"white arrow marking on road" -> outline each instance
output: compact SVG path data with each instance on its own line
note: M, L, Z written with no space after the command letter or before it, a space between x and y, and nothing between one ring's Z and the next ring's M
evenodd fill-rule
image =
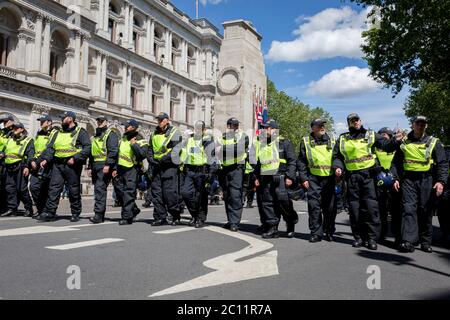
M118 242L123 241L124 241L124 239L114 238L107 238L103 239L88 241L74 243L62 245L52 246L45 247L48 249L59 250L67 250L86 247L105 244Z
M10 236L25 235L48 233L62 232L71 231L79 231L79 227L94 226L98 226L110 224L116 224L113 222L108 222L101 224L94 224L76 225L72 227L70 226L55 227L53 226L42 226L28 227L8 229L4 230L0 230L0 237Z
M247 242L250 245L239 251L227 254L205 261L203 265L216 271L207 274L178 285L169 288L155 293L148 297L154 297L189 291L197 289L232 283L259 278L273 276L279 274L277 263L277 251L271 251L260 256L243 261L237 262L235 261L267 250L273 247L272 243L260 240L240 233L236 233L217 227L210 226L204 229L230 236Z

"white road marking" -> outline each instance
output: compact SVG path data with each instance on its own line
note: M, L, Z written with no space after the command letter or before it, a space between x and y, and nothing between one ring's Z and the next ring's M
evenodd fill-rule
M196 230L195 228L191 227L187 227L185 228L171 229L160 231L153 232L153 233L158 234L174 234L184 232Z
M62 245L44 247L48 249L59 250L69 250L73 249L86 247L99 245L118 242L124 241L124 239L114 238L106 238L102 239L89 241L86 241L68 244Z
M0 222L3 221L7 221L22 220L28 220L31 218L25 217L7 217L5 218L0 218Z
M152 294L148 297L154 297L172 294L225 284L265 277L274 276L279 274L277 262L277 251L271 251L257 257L238 262L235 261L273 248L273 244L241 233L236 233L217 227L211 226L204 229L236 238L248 243L250 245L239 251L227 254L206 261L202 264L209 268L216 270L203 276L198 277L189 281Z
M0 237L12 236L23 235L27 235L47 233L63 232L70 231L79 231L79 229L77 228L84 227L99 226L111 224L116 224L113 222L109 222L101 224L87 224L83 225L65 226L60 227L50 226L40 226L28 227L8 229L4 230L0 230Z

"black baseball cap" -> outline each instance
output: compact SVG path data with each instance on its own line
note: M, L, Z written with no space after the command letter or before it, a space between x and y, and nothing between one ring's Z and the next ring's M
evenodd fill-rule
M45 115L41 116L41 117L36 120L38 121L42 121L40 122L47 121L53 121L51 116L49 115Z
M13 128L20 128L25 129L24 125L22 124L24 123L22 123L18 122L20 123L15 123L13 126Z
M360 117L357 113L352 113L350 114L349 114L347 118L347 122L351 121L353 119L358 119L359 121Z
M416 116L413 120L413 123L420 122L428 123L428 121L426 117L424 116L418 115L420 116Z
M162 112L155 118L160 121L161 121L165 119L170 119L169 115L167 113L163 112Z
M75 122L76 116L75 112L69 111L67 111L60 115L60 118L65 119L67 117L71 117Z
M102 115L101 115L97 117L96 120L97 121L107 121L107 120L106 116Z
M311 122L311 129L314 126L318 125L322 125L326 123L327 123L327 121L319 118L320 119L316 119Z
M0 122L15 121L12 115L8 115L4 116L4 117L0 119Z
M134 119L131 119L121 124L124 125L127 129L127 127L132 126L136 128L140 127L139 126L139 122Z
M231 126L232 125L239 125L240 123L238 119L233 117L233 118L228 119L227 124L227 125Z
M386 127L381 128L378 132L380 134L386 133L387 134L391 136L393 136L393 132L390 128Z
M278 124L275 120L272 119L268 121L262 125L264 129L269 127L275 129L279 129L279 125Z

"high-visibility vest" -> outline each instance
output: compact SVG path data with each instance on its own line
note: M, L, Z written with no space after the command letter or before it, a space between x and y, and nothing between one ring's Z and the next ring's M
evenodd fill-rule
M119 147L118 164L123 167L130 168L136 165L140 164L136 159L135 155L132 149L132 146L129 140L125 137L124 136L120 142ZM146 139L142 139L137 141L138 145L142 147L142 146L147 145Z
M267 143L263 145L260 141L256 141L256 154L259 161L261 165L261 175L275 175L278 171L280 164L288 162L284 159L280 159L279 142L284 139L282 137L278 137L272 141L268 145Z
M424 172L429 172L433 163L432 153L436 145L440 141L436 138L430 137L426 143L413 143L409 140L404 141L401 145L400 149L404 152L404 158L403 167L405 171Z
M112 131L112 129L108 129L102 136L93 138L91 146L91 152L94 162L105 162L107 158L107 145L106 147L107 140Z
M361 139L350 139L350 134L345 134L341 136L340 141L340 151L344 158L344 162L347 170L352 171L362 170L372 168L376 163L376 155L373 154L372 149L375 142L375 131L367 131L365 137Z
M36 158L40 156L46 149L48 144L52 139L54 136L58 131L59 130L53 129L48 135L44 135L40 134L36 135L36 137L34 141L35 155Z
M235 137L229 137L225 134L219 139L219 143L222 147L227 146L233 146L234 149L234 145L238 144L241 139L245 139L244 134L243 132L238 132L238 133L233 136ZM244 151L241 155L237 155L236 159L235 157L234 159L234 152L232 158L228 158L229 155L227 153L225 160L224 158L221 164L224 168L225 167L231 166L237 164L243 164L247 157L247 153L243 150Z
M6 146L7 143L9 138L7 134L6 134L4 130L0 130L0 151L3 151Z
M76 142L78 138L79 134L81 130L81 127L77 127L76 129L71 132L66 132L60 131L56 133L57 135L53 147L55 151L55 157L60 158L65 158L72 157L83 149L76 147Z
M19 141L14 140L13 138L9 138L6 145L4 152L5 152L5 164L13 164L21 161L24 160L25 156L24 154L26 149L28 145L32 139L31 137L27 137Z
M247 161L246 163L245 174L247 174L247 175L253 172L254 170L250 163Z
M393 159L395 155L395 152L393 152L389 153L377 148L375 151L377 157L380 163L381 167L383 167L383 169L388 170L390 169Z
M153 133L150 140L152 145L154 157L156 159L160 159L171 152L173 148L167 148L173 137L178 131L175 127L171 127L171 130L163 134L157 134Z
M207 156L205 152L205 149L203 145L204 139L210 137L206 137L202 139L197 140L193 137L188 139L187 144L183 153L184 164L194 166L203 166L207 164Z
M327 144L317 145L310 136L302 138L305 145L307 159L310 172L314 175L323 177L332 175L333 153L333 149L336 143L334 138L330 137Z

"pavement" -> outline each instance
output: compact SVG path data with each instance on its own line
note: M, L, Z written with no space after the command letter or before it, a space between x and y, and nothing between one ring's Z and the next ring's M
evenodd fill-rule
M242 226L239 234L220 228L226 220L224 206L209 206L208 228L196 229L187 226L187 219L179 226L150 227L153 209L144 209L132 226L119 226L120 208L112 208L109 200L106 224L91 225L88 218L93 215L93 202L91 198L84 198L82 219L77 223L70 223L69 200L62 200L58 213L60 218L57 222L43 223L24 217L0 218L0 299L37 300L74 299L179 300L327 300L332 299L355 300L404 299L450 299L450 250L437 240L439 235L438 224L434 220L436 241L432 255L418 251L408 254L400 253L393 248L393 239L389 238L385 245L380 245L378 252L363 248L353 249L348 214L344 212L338 215L336 239L331 243L324 241L313 244L309 243L307 204L301 201L294 203L299 216L295 239L286 239L284 221L280 226L283 235L278 239L264 240L255 231L259 223L258 209L244 209Z

